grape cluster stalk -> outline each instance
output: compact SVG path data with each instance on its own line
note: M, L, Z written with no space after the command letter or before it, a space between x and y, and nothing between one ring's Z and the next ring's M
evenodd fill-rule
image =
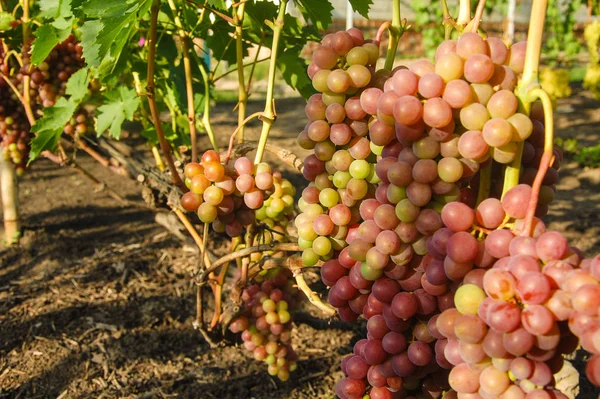
M562 355L573 352L579 339L594 356L587 369L590 380L600 381L600 356L594 340L599 330L595 291L600 291L591 262L557 232L547 231L542 219L554 198L562 154L555 149L536 202L531 236L521 235L533 195L532 186L541 164L545 140L544 111L538 102L527 113L515 92L524 71L526 41L507 47L500 39L469 32L439 45L434 61L420 60L390 70L376 69L380 47L355 28L326 35L314 53L308 72L317 93L306 102L307 125L297 138L300 146L313 152L305 159L303 175L310 182L298 203L301 212L294 221L305 266L321 266L321 280L329 287L328 300L344 321L367 319L367 335L340 364L345 376L335 387L339 398L477 398L526 399L566 397L554 389L554 375L562 366ZM580 289L578 310L573 306L574 294ZM572 283L564 284L556 280L565 278Z

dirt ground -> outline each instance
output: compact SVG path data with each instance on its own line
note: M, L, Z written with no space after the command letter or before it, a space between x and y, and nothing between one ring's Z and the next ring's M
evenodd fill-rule
M294 338L299 358L298 369L285 384L270 377L263 365L248 357L245 351L232 345L211 349L192 326L194 315L194 291L189 278L197 262L197 254L156 223L152 212L136 206L120 206L103 192L99 192L75 171L42 160L35 163L23 179L20 193L25 233L20 248L0 248L0 398L332 398L335 381L340 378L339 361L361 337L361 326L325 320L312 307L301 308ZM562 170L557 198L547 219L550 227L564 232L572 242L590 255L600 252L600 169L582 170L567 157ZM578 90L571 99L561 101L557 113L557 128L562 137L576 137L583 146L598 142L600 121L599 103ZM300 156L307 154L295 144L295 137L305 123L302 99L286 99L277 103L279 118L272 133L273 143L293 150ZM83 155L79 161L127 199L140 203L140 186L105 170ZM232 114L232 103L217 106L213 122L224 143L236 124ZM598 392L582 381L579 398L597 397ZM304 184L300 176L287 168L284 174L298 185ZM248 137L256 137L260 128L255 121L248 130ZM248 114L261 109L262 103L250 104ZM581 370L585 360L579 356L574 365Z

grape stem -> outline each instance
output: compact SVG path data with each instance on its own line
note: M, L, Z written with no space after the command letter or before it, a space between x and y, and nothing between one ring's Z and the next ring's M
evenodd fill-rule
M515 91L515 93L519 99L519 111L529 115L531 104L540 96L533 93L540 87L538 76L542 40L547 4L547 0L533 0L528 33L524 68L521 80ZM503 191L503 195L510 189L518 184L520 172L523 147L523 143L519 142L516 158L506 167Z
M198 66L203 79L204 89L204 107L203 114L202 118L200 122L207 134L210 142L212 146L215 151L219 152L219 148L216 139L214 131L213 131L210 119L211 104L210 101L210 79L207 71L202 61L195 52L192 52Z
M296 281L297 286L306 296L311 303L323 312L330 317L332 317L337 313L335 308L328 304L323 302L318 294L311 289L306 282L303 275L304 265L300 256L297 255L289 258L288 267L291 271Z
M449 8L448 10L447 0L441 0L443 16L443 20L442 25L444 26L445 34L445 40L449 40L451 37L451 33L453 28L456 28L456 23L452 17L450 15Z
M381 40L385 31L389 29L391 25L391 22L389 21L384 21L380 26L376 34L375 40L379 46L380 42L381 44Z
M401 17L400 0L393 0L392 4L393 8L392 21L391 25L388 29L390 38L389 39L388 47L385 60L384 69L391 71L392 70L394 61L396 54L397 49L400 38L406 29L403 25Z
M280 39L284 24L284 18L288 0L280 0L279 9L277 18L272 26L273 32L273 36L271 50L271 56L269 64L268 82L263 119L263 124L255 157L254 163L257 164L261 162L263 157L269 134L276 117L274 102L274 89L277 59Z
M471 31L476 33L478 31L482 16L485 8L486 0L479 0L473 20L471 21L472 25Z
M484 200L489 197L491 182L492 162L490 161L487 165L480 170L479 183L478 194L476 202L476 207Z
M302 173L303 169L303 162L298 156L289 150L269 144L265 144L265 150L275 156L287 165ZM235 146L232 156L238 157L246 154L256 149L258 146L258 142L244 142L243 144ZM227 154L221 155L221 159L224 160Z
M268 244L262 244L242 249L226 255L217 260L204 270L199 272L197 279L199 285L203 285L207 278L208 274L212 272L222 265L237 259L250 255L254 253L270 251L279 251L296 252L301 250L297 243L281 243L273 242Z
M245 7L245 2L234 8L233 16L235 27L236 53L238 81L238 101L237 105L238 109L238 143L242 143L244 139L244 123L248 98L245 84L243 62L243 44L242 40L244 11Z
M256 59L251 62L250 62L243 64L243 67L251 66L254 68L256 64L264 62L270 60L270 56L268 56L260 59L254 58ZM212 81L214 83L228 75L232 73L237 72L238 68L239 67L235 67L225 72L218 76L213 78ZM260 51L260 47L262 47L261 45L257 50L257 56Z
M471 21L471 1L469 0L460 0L459 5L459 13L456 21L457 25L464 27L465 26Z
M529 236L531 233L532 222L534 217L538 201L540 189L544 178L553 158L553 145L554 135L553 114L552 103L550 98L546 92L540 88L532 90L531 95L540 99L544 110L544 122L545 133L544 150L537 173L532 186L532 191L525 218L523 229L520 234Z
M188 231L190 235L198 247L200 252L204 246L204 240L200 236L196 229L189 220L183 211L182 211L176 207L173 207L172 210L180 220L184 226ZM207 250L202 258L204 258L204 263L210 267L212 264Z
M503 187L502 197L512 188L518 185L520 176L522 154L524 143L519 141L517 144L517 151L515 157L512 162L505 167L505 173Z
M171 148L169 144L166 140L160 119L155 97L155 88L154 77L157 31L157 27L158 15L160 7L160 0L155 0L151 8L151 22L150 33L148 41L148 53L147 80L146 95L157 135L160 143L161 149L165 156L167 164L171 173L173 184L179 187L185 192L187 189L180 177L175 166L171 152Z
M204 326L203 297L203 288L204 284L200 282L196 278L197 290L197 299L196 325L198 329L202 331ZM198 271L197 275L203 271L207 265L204 264L204 256L206 252L206 244L208 237L208 229L209 225L205 222L203 225L203 234L201 242L200 251L200 259L199 264ZM210 274L207 276L210 277Z
M191 65L190 61L189 36L184 29L180 19L178 13L174 0L167 0L170 7L173 13L175 24L179 32L179 35L181 39L181 46L183 61L185 80L187 107L187 117L189 126L192 155L192 161L195 162L198 160L197 137L194 101L194 90L193 92Z
M222 296L224 280L228 270L230 264L225 264L222 268L216 280L213 280L211 285L213 292L215 304L214 307L215 307L214 311L213 316L209 325L209 331L213 330L219 322L221 317L222 311Z
M248 122L254 118L259 117L264 113L260 111L252 114L240 122L230 137L229 143L228 150L225 157L224 163L227 164L231 157L233 150L235 139L238 134L244 127Z

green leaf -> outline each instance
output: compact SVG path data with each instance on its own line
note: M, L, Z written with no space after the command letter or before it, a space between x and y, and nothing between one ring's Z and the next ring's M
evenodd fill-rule
M325 30L332 23L332 17L333 5L329 1L319 0L296 0L298 7L304 16L314 24L320 30Z
M57 145L60 139L62 133L62 129L60 130L46 130L42 131L36 136L31 140L31 148L30 148L28 164L35 160L40 154L42 152L46 150L53 150Z
M50 24L42 25L34 32L35 40L33 41L31 53L31 60L32 64L37 65L41 64L48 56L55 46L65 40L71 34L71 23L68 23L66 28L60 30Z
M231 64L235 64L237 62L236 53L236 43L230 33L233 33L234 29L230 24L223 20L219 19L211 27L212 35L207 38L207 45L212 50L214 59L226 61ZM243 52L244 58L247 54L248 44L243 42Z
M39 0L40 13L39 16L43 18L54 18L52 19L62 18L66 19L72 17L71 0Z
M373 0L349 0L353 10L357 12L362 16L368 19L368 15L371 5L373 4Z
M80 102L84 98L87 93L89 82L89 68L86 67L81 69L72 75L67 82L66 89L66 94L70 96L70 101L76 102Z
M295 89L306 99L315 93L310 79L307 73L307 65L300 56L300 48L292 48L284 51L281 55L277 57L277 66L281 72L284 79L288 85Z
M76 109L78 104L61 97L54 106L50 107L44 109L44 115L34 125L31 129L36 135L31 142L31 148L29 156L29 162L35 160L43 150L53 150L56 146L67 122L71 119Z
M7 12L0 12L0 31L5 31L11 29L11 24L14 20L14 18L11 13Z
M129 120L133 120L134 114L140 104L140 100L136 94L135 89L129 89L122 86L105 94L106 102L97 109L98 116L96 122L96 130L99 136L107 130L109 130L110 136L119 139L121 131L121 126L125 119Z
M207 2L209 6L222 9L223 10L227 9L227 7L224 0L208 0Z
M99 76L107 76L113 71L126 44L135 33L138 19L142 18L148 11L153 0L129 0L125 2L114 0L89 0L81 7L84 11L91 19L86 21L80 29L81 33L81 43L83 47L83 54L87 64L93 67L98 67Z

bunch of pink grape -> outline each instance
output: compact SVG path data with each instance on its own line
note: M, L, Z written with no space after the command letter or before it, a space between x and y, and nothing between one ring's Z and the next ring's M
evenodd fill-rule
M296 302L295 293L288 275L284 270L277 270L272 278L262 280L256 277L253 284L244 289L242 296L244 312L230 324L229 329L234 333L240 333L245 348L252 353L255 360L264 361L268 366L268 373L273 376L277 376L280 380L285 381L289 379L290 372L296 370L296 354L291 344L291 337L292 325L290 312L295 306Z
M562 154L554 149L554 161L543 179L530 230L520 235L530 224L525 220L544 147L545 131L542 110L535 103L530 118L521 107L514 92L524 67L526 43L521 42L507 48L500 39L468 33L439 45L434 63L423 59L388 71L375 71L377 43L365 41L360 32L354 30L327 35L316 52L308 72L318 93L311 97L306 105L307 125L297 138L301 147L314 152L305 159L303 174L310 182L298 204L302 212L295 220L305 265L312 266L321 262L321 280L330 288L328 300L343 320L353 321L363 315L367 320L367 335L341 363L345 377L335 387L340 398L442 397L450 398L564 398L553 387L553 374L562 367L562 355L573 351L579 336L592 353L599 353L593 337L600 336L595 291L600 289L587 261L556 232L547 232L541 218L553 200ZM507 185L519 184L504 194L507 163L523 171ZM600 354L587 366L591 381L600 381ZM588 313L578 313L570 303L580 288L579 307ZM562 274L572 276L567 289L559 280Z
M270 166L266 163L261 163L255 166L247 157L241 157L235 160L233 168L221 163L219 154L213 150L208 150L202 155L200 163L191 162L186 165L184 170L186 186L191 190L181 197L181 204L184 209L191 212L196 212L200 220L204 223L211 223L214 231L227 233L231 237L241 236L244 227L253 224L257 218L263 221L269 220L272 225L274 221L287 223L287 218L293 211L293 197L295 189L290 182L283 178L279 172L273 172Z
M515 231L520 228L519 218L524 217L531 195L531 187L521 184L508 191L501 202L493 198L485 200L475 211L460 204L448 204L441 213L449 232L445 244L436 246L432 253L453 265L448 277L461 281L461 274L474 263L481 268L476 275L471 271L467 272L455 294L456 307L444 311L436 320L436 328L447 340L439 341L446 359L453 367L449 377L450 386L460 394L478 394L482 397L565 397L557 392L551 392L554 384L553 376L562 366L562 355L574 351L577 342L572 334L573 328L567 323L572 309L568 294L576 291L586 282L573 276L582 274L578 269L584 256L575 248L569 246L560 233L546 231L544 224L537 218L532 236L516 236L509 230L498 228L506 216L517 220ZM493 230L479 243L467 232L473 223L486 224ZM481 243L486 261L478 261ZM571 285L565 284L570 275Z

